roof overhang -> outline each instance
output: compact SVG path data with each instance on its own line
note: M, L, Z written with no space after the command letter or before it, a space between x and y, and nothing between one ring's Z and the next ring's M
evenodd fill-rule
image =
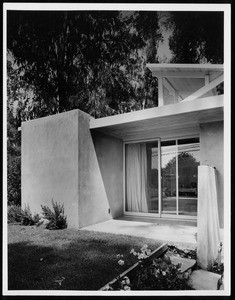
M223 95L201 98L196 100L177 103L133 112L106 117L98 119L90 119L90 130L98 130L110 135L117 137L124 140L128 140L132 136L140 135L144 135L150 131L154 131L156 136L165 130L170 130L184 127L197 126L202 123L217 121L222 121L224 117L223 115L224 99Z
M216 72L221 73L223 73L224 67L222 64L169 64L165 63L161 64L146 64L146 68L147 66L151 71L154 77L161 73L162 74L167 77L171 77L202 78L206 75Z

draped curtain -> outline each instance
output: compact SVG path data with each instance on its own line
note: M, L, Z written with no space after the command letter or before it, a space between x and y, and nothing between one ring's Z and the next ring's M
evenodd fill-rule
M197 225L198 229L197 236L197 255L198 265L203 269L210 269L218 255L218 249L220 241L220 230L219 221L217 200L216 179L216 170L212 167L206 165L202 165L198 167L198 212Z
M127 195L126 193L127 203L127 211L138 212L148 212L147 199L147 162L146 143L140 144L131 144L127 145L126 152L126 187Z

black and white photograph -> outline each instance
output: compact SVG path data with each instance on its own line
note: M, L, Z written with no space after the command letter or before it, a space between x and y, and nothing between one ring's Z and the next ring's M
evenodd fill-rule
M231 294L231 195L230 126L231 100L231 4L191 4L31 3L5 3L3 7L3 260L3 296L45 295L150 296L154 295L197 296L224 296Z

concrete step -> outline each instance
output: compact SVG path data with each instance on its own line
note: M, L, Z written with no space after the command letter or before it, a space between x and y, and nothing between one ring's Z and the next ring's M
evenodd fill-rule
M194 270L191 274L188 282L191 287L196 290L217 290L218 286L218 282L221 277L221 275L207 271L200 269L198 270Z
M181 264L180 270L182 274L183 273L190 269L196 264L196 260L192 259L184 258L177 256L172 255L168 257L170 258L172 264L177 265L177 264Z

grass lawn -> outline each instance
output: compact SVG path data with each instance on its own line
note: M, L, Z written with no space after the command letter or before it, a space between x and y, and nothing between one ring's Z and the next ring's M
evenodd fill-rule
M45 227L25 226L14 224L8 224L8 286L9 290L97 290L103 286L113 278L136 262L136 258L129 252L133 247L137 252L143 244L147 244L152 251L163 243L154 240L128 236L88 231L82 231L70 229L58 230L54 231L46 230ZM122 253L125 263L122 267L117 263L120 258L116 256ZM64 279L60 284L57 280Z

